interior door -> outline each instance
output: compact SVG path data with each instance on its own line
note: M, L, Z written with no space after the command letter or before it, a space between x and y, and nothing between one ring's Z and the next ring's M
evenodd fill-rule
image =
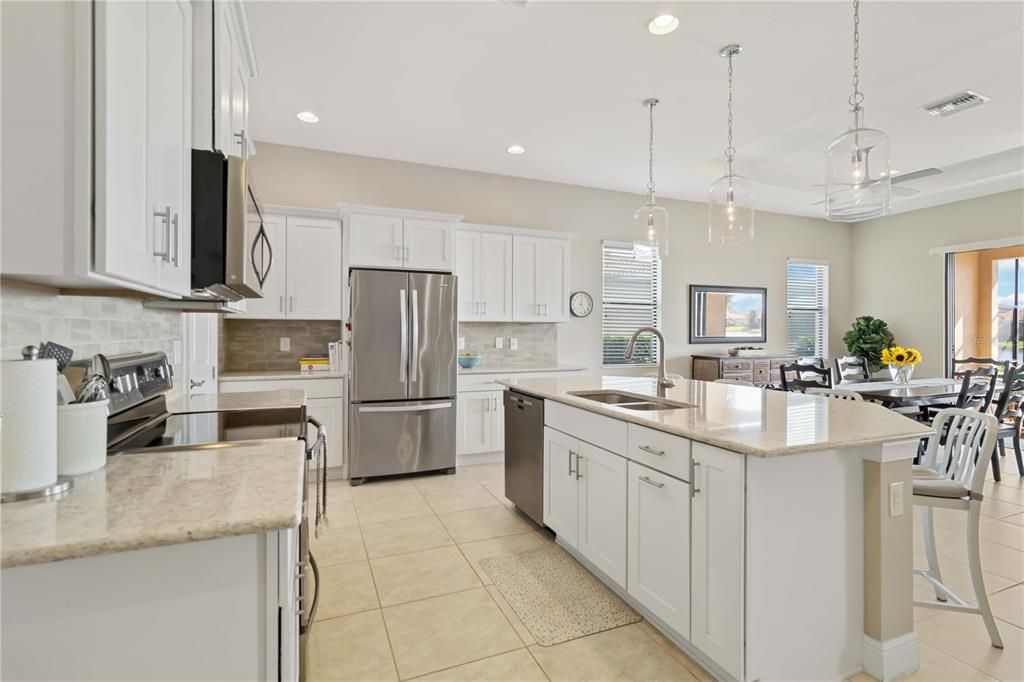
M341 239L340 224L335 220L288 216L287 221L287 316L291 319L318 319L341 320Z
M456 280L451 274L409 273L409 395L410 399L454 397L456 393L456 371L457 303Z
M576 471L579 446L577 439L545 426L544 431L545 446L544 453L544 524L553 530L562 541L575 549L578 541L579 488Z
M578 463L580 484L579 493L579 529L578 546L581 553L617 584L622 587L626 587L626 563L627 459L585 442L580 442Z
M350 315L351 327L350 368L351 402L406 400L409 390L409 274L401 272L356 269L350 272Z
M513 273L513 235L486 233L480 233L479 299L482 304L482 314L481 319L489 321L511 321L513 317L513 293L512 289Z
M286 220L284 216L264 214L262 223L270 245L270 251L266 252L258 248L255 257L257 266L263 269L266 265L265 258L269 260L270 268L262 288L263 298L246 299L245 316L254 318L281 319L286 317L287 246L286 241ZM247 220L245 242L247 250L251 248L260 225L260 219L254 214L250 214ZM251 251L246 258L246 268L250 270L250 277L255 277Z
M457 277L458 299L458 316L459 320L467 321L481 319L483 308L481 301L481 259L480 255L481 233L463 230L457 230L455 236L455 255L454 272Z
M187 393L190 398L194 396L213 394L218 392L217 380L218 368L218 327L219 315L204 313L187 313L185 317L187 353Z

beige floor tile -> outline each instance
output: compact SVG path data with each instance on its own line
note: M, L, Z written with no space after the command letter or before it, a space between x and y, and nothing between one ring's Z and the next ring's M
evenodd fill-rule
M929 682L936 681L957 682L992 681L991 677L944 653L926 644L919 644L919 669L913 673L897 678L902 681Z
M389 606L474 588L481 585L473 570L457 547L451 546L371 560L372 568L382 606Z
M1024 485L1019 484L1023 479L1015 478L1010 481L1004 476L1003 482L997 483L992 481L986 482L984 489L984 493L986 497L1024 506Z
M485 589L481 588L385 608L383 612L399 673L404 678L425 674L520 648L523 644Z
M504 484L498 485L491 484L483 487L491 494L503 505L510 508L514 507L514 503L505 497L505 493Z
M470 562L483 584L491 584L492 580L487 572L480 567L479 563L482 559L541 548L545 546L544 541L536 534L532 532L525 532L496 538L459 544L459 548Z
M361 526L365 540L367 553L370 558L375 558L424 550L454 544L448 533L436 517L431 516Z
M940 555L939 560L942 579L945 584L962 598L968 601L974 601L973 586L970 579L969 566L965 563L948 558ZM987 594L992 594L1007 588L1017 582L982 569ZM926 578L919 576L914 576L915 585L928 589L930 585ZM915 568L926 568L927 562L923 557L919 559L915 557Z
M422 495L415 491L413 493L381 497L359 498L355 499L355 507L360 525L366 525L419 517L432 516L433 512Z
M486 589L513 627L520 638L526 646L536 644L536 640L497 588L492 585L488 585Z
M878 682L877 679L866 673L862 672L850 678L848 678L847 682Z
M1024 526L1011 524L1005 520L983 519L980 525L980 535L982 540L992 542L1020 551L1024 551Z
M504 484L504 462L492 463L466 466L467 472L482 485L503 488Z
M409 477L394 479L372 480L351 488L351 496L353 500L357 500L373 498L379 498L418 492L415 482L415 478Z
M331 526L321 528L321 534L319 538L314 536L311 541L311 550L321 568L327 566L354 561L365 560L367 556L364 546L359 526L338 527L332 524Z
M458 544L520 533L529 530L527 526L508 510L502 507L475 509L438 515L441 521Z
M460 469L455 475L426 475L413 479L417 489L424 493L436 492L440 493L468 489L477 489L482 487L473 477Z
M982 568L988 574L998 575L1013 582L1024 582L1024 552L1012 548L986 539L980 539L980 547ZM942 562L947 558L967 564L966 529L953 530L936 525L935 534L937 551ZM919 525L915 524L914 546L915 550L915 565L924 567L923 533ZM979 533L986 533L979 526Z
M649 636L671 655L678 662L686 668L689 673L702 682L713 682L713 678L695 661L666 638L647 621L641 621L637 625Z
M439 681L443 680L496 681L546 682L547 678L526 648L507 653L440 671L417 679Z
M333 527L346 527L357 526L359 522L356 514L355 507L351 499L341 499L337 500L333 499L329 493L327 507L330 525ZM315 509L315 503L312 497L308 502L311 516Z
M351 500L351 495L352 487L347 480L334 479L327 482L328 500Z
M997 499L986 499L982 506L982 515L992 518L1002 518L1017 514L1024 513L1024 506Z
M1024 679L1024 630L1003 621L997 621L1005 649L1000 650L993 647L981 617L974 614L944 613L939 617L927 619L916 624L915 628L922 643L931 646L948 655L999 680L1007 681Z
M1015 525L1024 527L1024 513L1019 513L1021 514L1017 514L1002 518L1001 521Z
M320 567L321 583L319 593L319 601L316 616L317 621L378 608L379 604L376 590L367 560Z
M533 646L529 649L550 679L564 680L695 680L694 676L642 630L638 625L634 624L603 632L549 647Z
M443 492L433 491L428 491L424 493L428 503L436 513L441 514L472 509L500 506L500 502L484 488L478 485L474 488L466 488Z
M1024 628L1024 583L999 592L990 596L990 606L995 616L1020 628Z
M315 623L311 633L309 655L310 671L309 680L398 680L397 674L380 610L374 610Z

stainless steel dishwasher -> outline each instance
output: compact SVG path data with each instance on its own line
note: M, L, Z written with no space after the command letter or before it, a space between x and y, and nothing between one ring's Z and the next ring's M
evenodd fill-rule
M537 523L543 526L544 435L544 400L507 388L504 392L505 442L505 497L514 503L516 507Z

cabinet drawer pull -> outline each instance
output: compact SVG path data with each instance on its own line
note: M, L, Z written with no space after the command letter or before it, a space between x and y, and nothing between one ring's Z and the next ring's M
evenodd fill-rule
M284 298L282 294L280 297L279 295L279 312L284 312Z
M653 481L649 477L645 476L640 476L639 479L640 480L657 488L664 488L665 484L663 483Z
M164 247L162 251L153 250L153 255L159 257L165 262L170 262L170 229L171 210L170 206L166 206L164 211L154 211L153 216L161 218L164 230L163 239Z
M568 452L568 473L570 476L574 474L573 467L573 457L577 455L574 451L570 450Z
M691 460L691 498L701 491L699 487L697 487L696 476L696 472L695 474L696 467L700 466L700 462L695 460Z
M658 456L663 456L667 453L663 450L658 450L646 445L641 445L637 448L650 454Z
M401 247L397 246L394 246L394 259L395 261L399 261L401 260L400 249Z
M577 480L582 478L580 465L581 457L579 453L575 453L576 459L576 469L575 476Z
M174 234L173 238L174 250L174 254L172 260L174 267L180 267L180 234L179 215L175 213L172 220L172 225Z

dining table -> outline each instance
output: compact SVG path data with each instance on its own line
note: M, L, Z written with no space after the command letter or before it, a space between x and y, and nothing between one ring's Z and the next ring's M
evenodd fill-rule
M840 383L837 387L859 393L866 400L878 401L889 407L903 407L934 403L951 402L957 398L962 385L962 379L942 377L911 379L906 385L891 381L849 382Z

